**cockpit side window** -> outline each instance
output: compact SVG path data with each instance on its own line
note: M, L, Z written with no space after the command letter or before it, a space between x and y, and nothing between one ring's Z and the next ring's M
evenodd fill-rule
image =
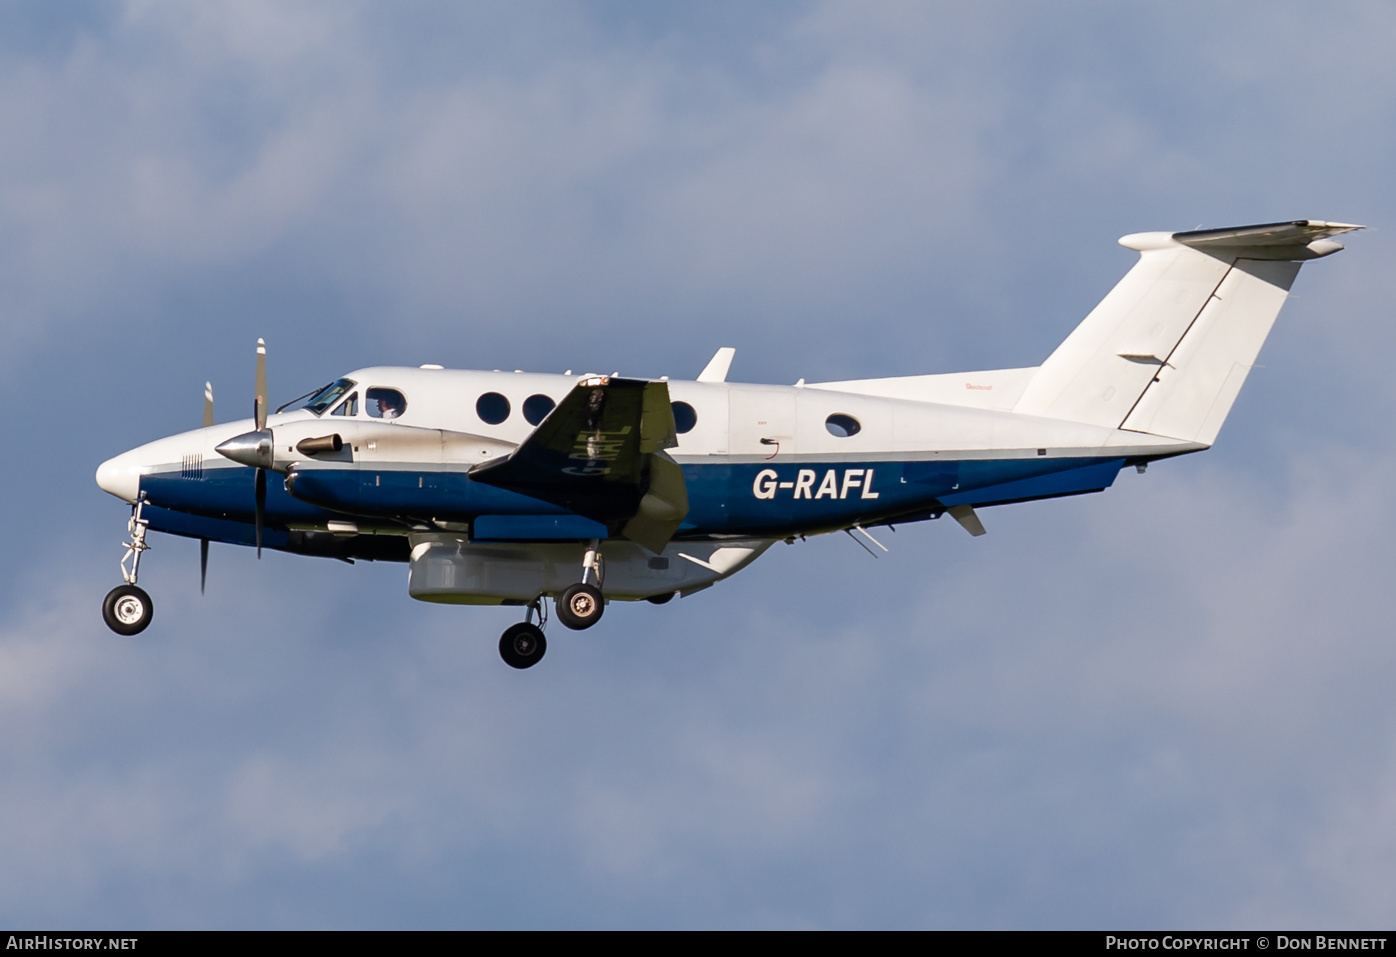
M357 416L358 395L357 392L354 392L330 414L337 416Z
M324 387L314 394L303 408L307 409L319 416L336 403L343 394L355 386L355 381L347 379L340 379Z
M401 416L405 412L407 405L405 397L401 392L395 389L379 387L366 389L365 398L365 410L371 417L387 419L394 419Z

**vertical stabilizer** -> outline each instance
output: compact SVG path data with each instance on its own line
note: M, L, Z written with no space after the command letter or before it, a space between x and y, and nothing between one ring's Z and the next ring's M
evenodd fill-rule
M1168 234L1144 234L1146 241L1128 244L1142 251L1140 260L1041 366L1014 408L1018 412L1118 428L1224 278L1231 263L1174 242Z
M1142 258L1039 368L1013 409L1017 412L1153 433L1211 445L1287 295L1302 261L1325 256L1344 248L1329 237L1362 227L1308 220L1255 226L1177 233L1138 233L1120 239L1121 244L1139 250Z

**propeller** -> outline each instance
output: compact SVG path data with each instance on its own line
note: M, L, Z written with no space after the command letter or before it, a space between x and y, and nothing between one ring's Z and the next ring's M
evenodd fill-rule
M214 424L213 393L211 382L206 381L204 393L203 422L203 428L209 428ZM205 593L208 561L209 539L200 539L201 594Z
M256 357L254 413L257 431L263 431L266 426L267 411L266 346L264 339L260 338L257 340Z
M254 414L257 432L267 434L269 446L274 440L266 428L267 410L266 347L263 338L257 339L255 383ZM257 557L261 558L263 528L266 496L266 468L257 468L255 475L255 526Z
M266 471L271 468L274 460L274 434L267 426L266 344L260 337L257 342L254 407L255 430L233 437L216 447L216 451L234 461L254 468L255 533L258 557L261 557L266 497Z

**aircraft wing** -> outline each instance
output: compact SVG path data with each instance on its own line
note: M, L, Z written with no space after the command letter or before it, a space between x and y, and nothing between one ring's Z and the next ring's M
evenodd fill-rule
M556 504L604 524L657 553L663 548L689 510L682 471L664 451L677 445L675 424L666 383L596 376L582 379L519 447L504 457L477 465L468 472L472 479Z

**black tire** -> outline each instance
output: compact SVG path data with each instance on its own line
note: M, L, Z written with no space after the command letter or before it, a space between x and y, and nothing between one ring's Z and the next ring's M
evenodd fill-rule
M568 628L574 630L584 630L596 624L601 618L604 611L604 598L600 590L590 584L578 583L568 588L556 601L556 613L559 620Z
M651 603L657 605L662 605L667 603L675 597L676 592L670 592L649 596L645 599Z
M142 589L134 585L122 585L110 590L103 603L103 618L108 627L118 635L131 636L140 633L150 624L153 616L153 604L148 594Z
M538 663L543 657L546 651L546 640L541 628L529 623L518 623L505 630L499 642L499 652L505 663L516 669L526 669Z

